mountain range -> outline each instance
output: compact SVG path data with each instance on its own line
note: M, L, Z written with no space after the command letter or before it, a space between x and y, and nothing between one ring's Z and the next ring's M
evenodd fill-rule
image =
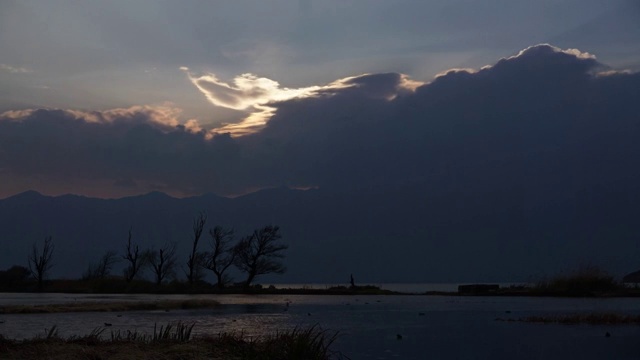
M257 281L293 283L347 283L352 273L357 282L462 282L493 281L508 282L531 281L587 264L600 266L618 276L636 269L640 264L640 246L636 218L639 203L637 194L612 191L605 187L595 187L568 192L563 196L557 193L542 193L532 196L521 188L496 188L492 191L452 191L436 194L418 186L352 189L323 189L297 190L284 187L263 190L235 198L222 197L211 194L185 198L174 198L159 192L117 199L102 199L71 195L51 197L30 191L0 200L0 269L27 264L27 255L34 243L41 247L45 236L52 235L55 244L53 277L78 278L86 268L108 250L124 251L128 230L132 229L132 240L143 248L158 248L169 240L178 243L179 263L184 266L191 239L191 223L200 211L207 214L207 229L219 225L235 229L237 238L250 234L253 229L272 223L281 227L284 242L289 245L284 262L289 270L283 275L262 277ZM199 250L208 251L209 237L204 235ZM114 273L121 274L122 261Z

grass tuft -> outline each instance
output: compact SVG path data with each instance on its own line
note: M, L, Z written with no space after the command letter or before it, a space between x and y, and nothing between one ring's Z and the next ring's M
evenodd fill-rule
M154 331L152 339L153 342L170 341L181 342L185 342L190 340L193 327L195 326L195 323L189 325L179 322L175 325L170 323L165 326L160 326L159 330L156 323L154 326Z
M58 339L59 337L58 332L57 325L53 325L49 330L46 335L46 339L48 340L53 339Z
M590 265L586 265L576 270L564 275L558 275L549 279L543 279L537 282L532 289L534 293L565 296L599 296L609 294L614 294L622 289L621 285L615 281L614 277L604 270L596 266Z
M309 328L297 328L258 338L246 337L244 333L222 333L216 336L191 336L195 323L188 324L177 322L159 326L155 324L153 334L146 334L135 331L112 331L109 337L104 336L105 328L96 328L86 336L59 337L56 325L46 332L46 336L21 341L8 339L0 336L0 359L129 359L134 358L157 359L245 359L249 360L288 359L324 360L349 358L338 352L330 349L338 335L322 329L316 325Z

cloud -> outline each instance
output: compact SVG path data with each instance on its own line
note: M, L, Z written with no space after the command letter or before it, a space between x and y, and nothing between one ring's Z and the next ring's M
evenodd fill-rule
M331 97L314 98L280 103L264 130L252 136L252 140L269 149L282 165L283 182L295 177L322 187L404 186L421 184L435 194L448 188L465 193L472 191L497 192L513 187L514 175L524 188L540 190L535 180L539 177L548 183L565 183L582 176L583 183L598 182L596 168L624 177L628 175L639 147L623 148L621 144L633 144L631 135L637 127L638 95L633 90L638 84L639 74L620 73L615 77L599 75L606 67L590 56L574 51L564 51L548 45L538 45L479 70L450 72L388 101L386 94L393 94L401 76L366 77L358 80L362 85L356 89L345 88ZM612 163L626 163L627 168L609 169ZM604 150L609 163L595 154Z
M16 67L9 65L0 63L0 70L11 73L16 74L25 73L29 73L33 72L33 71L24 67Z
M77 178L79 183L102 181L116 193L124 189L169 191L175 195L204 193L237 194L253 189L285 185L298 188L315 187L341 189L409 189L436 198L447 196L472 208L484 201L521 206L570 197L581 189L617 188L635 196L640 181L638 125L640 74L607 68L592 56L575 50L565 50L538 44L481 69L449 71L424 84L397 73L367 74L341 79L327 85L296 89L284 88L272 80L251 75L241 76L228 84L209 74L191 78L214 103L248 112L245 122L216 129L204 129L197 120L179 120L180 111L169 105L155 107L141 106L101 111L55 110L15 110L0 115L0 164L4 179L20 178L42 179L39 185L59 192L69 191L62 178ZM268 112L268 120L258 117Z
M220 133L230 133L236 136L240 136L255 133L261 129L275 113L275 103L296 99L302 99L324 95L330 95L337 91L350 87L359 87L366 84L359 83L364 79L370 80L376 77L368 74L338 80L324 86L312 86L294 89L283 87L276 81L248 73L242 74L234 78L232 83L221 81L213 72L197 76L190 72L187 67L179 68L186 72L190 80L213 105L240 111L248 111L249 115L239 123L225 125L213 131ZM385 96L389 99L393 99L398 91L413 91L423 83L411 79L405 75L401 75L401 82Z
M218 175L212 173L203 177L196 174L211 161L220 162L217 155L210 152L218 148L220 156L231 156L217 144L224 142L215 140L213 135L203 130L196 120L191 119L184 122L178 119L181 110L168 105L153 106L138 106L98 111L47 109L14 110L0 114L0 165L8 174L5 180L31 178L32 183L51 192L77 192L71 189L81 188L90 189L89 184L99 183L106 189L113 188L117 195L122 183L136 183L139 191L161 188L173 194L188 194L190 186L202 189L203 184Z
M273 114L274 108L267 105L274 102L283 101L295 98L302 98L311 96L321 88L317 86L296 89L282 88L279 83L273 80L247 73L235 77L232 83L227 83L219 80L213 72L197 76L189 72L188 68L181 66L181 70L186 71L191 81L213 105L230 109L242 111L247 111L251 112L243 121L237 124L228 124L216 130L220 133L231 133L235 135L244 135L255 132L262 128Z
M540 44L538 45L534 45L522 50L516 55L509 57L505 59L506 61L515 59L519 58L536 57L557 54L563 54L568 55L580 60L596 60L595 56L587 52L583 52L577 49L563 49L547 44Z
M258 105L264 105L276 101L282 101L294 98L309 96L315 91L320 87L314 87L295 89L281 88L279 83L273 80L247 73L238 76L234 78L232 83L227 83L218 79L215 74L210 73L198 76L188 73L189 78L192 82L205 96L213 105L224 107L236 110L246 110Z
M60 112L63 116L88 123L105 124L110 124L125 121L148 124L165 131L171 131L181 127L195 133L203 131L196 119L190 119L183 125L179 119L182 110L174 106L170 103L159 105L139 105L126 108L118 108L99 111L91 111L71 109L60 110L31 109L8 111L0 114L0 120L8 120L19 121L24 120L42 113L48 111Z

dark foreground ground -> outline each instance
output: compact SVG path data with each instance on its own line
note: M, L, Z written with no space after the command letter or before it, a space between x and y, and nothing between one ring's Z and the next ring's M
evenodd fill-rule
M104 328L96 330L90 334L80 337L62 338L57 335L55 328L50 330L47 336L20 341L0 337L0 359L70 359L74 360L123 359L157 359L161 360L178 359L208 359L212 360L225 359L304 359L313 360L346 359L340 353L332 351L329 347L336 336L315 327L304 329L296 329L257 339L248 339L241 334L222 334L211 337L191 337L192 325L177 324L165 326L155 330L153 335L144 335L133 332L105 334Z

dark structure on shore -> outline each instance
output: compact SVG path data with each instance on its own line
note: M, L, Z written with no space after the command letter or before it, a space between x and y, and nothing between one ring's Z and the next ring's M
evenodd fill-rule
M495 284L472 284L468 285L458 285L458 293L462 295L474 295L491 294L495 294L499 289L499 285Z

